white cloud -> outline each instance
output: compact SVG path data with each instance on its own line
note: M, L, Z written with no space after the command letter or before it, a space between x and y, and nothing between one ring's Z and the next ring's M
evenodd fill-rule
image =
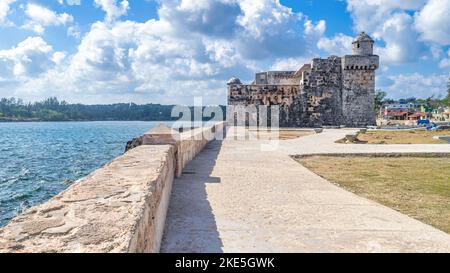
M0 91L4 91L5 79L1 78L9 75L15 79L15 86L9 85L8 90L16 90L16 94L38 99L53 95L72 101L95 102L103 103L124 101L192 104L193 95L203 95L206 103L224 103L226 99L226 79L234 75L239 76L244 81L252 80L254 72L266 70L295 70L318 55L350 55L353 37L340 33L330 37L325 36L327 24L323 19L313 23L307 16L282 5L278 0L158 0L158 19L151 19L144 23L119 20L129 9L129 1L111 0L95 0L95 5L106 12L105 21L93 23L88 31L82 33L77 23L67 25L67 35L80 39L75 53L56 52L41 38L33 37L11 49L2 51L0 63ZM376 39L379 45L376 50L384 64L401 64L422 59L425 54L424 32L418 29L416 22L419 15L413 16L415 11L423 10L427 1L348 0L348 9L352 16L355 30L366 30ZM422 75L416 74L394 76L390 75L380 86L400 97L437 91L442 83L440 76L428 77L415 87L414 82L419 80ZM30 19L25 26L41 34L47 25L62 25L74 21L70 15L58 14L36 4L28 4L25 11ZM443 68L449 65L441 46L434 41L428 54L437 66L439 60ZM41 8L40 12L29 12L30 5ZM76 4L80 1L60 1L63 5ZM385 65L379 70L380 75L388 70ZM19 48L29 48L21 56ZM31 50L30 44L37 50Z
M413 18L409 15L405 13L395 13L390 18L386 19L382 26L375 35L381 38L385 41L386 45L384 48L379 48L377 53L381 56L383 56L383 61L387 63L396 63L396 64L415 61L417 60L425 54L425 45L419 41L419 34L413 29Z
M2 66L2 71L11 76L20 77L25 76L36 77L46 71L55 64L52 60L53 56L53 48L49 45L40 37L30 37L19 43L17 46L7 50L0 50L0 66Z
M310 21L301 13L295 13L292 9L282 5L279 1L263 0L256 1L252 0L241 0L239 3L242 11L242 15L238 17L238 23L242 28L238 33L236 41L236 46L242 57L257 60L282 57L289 58L305 55L310 55L316 47L316 40L324 31L326 26L325 21L320 21L315 25Z
M66 1L68 5L81 5L81 0L68 0Z
M230 37L235 33L237 26L237 17L242 13L240 6L234 1L225 1L185 0L180 1L166 0L161 2L162 4L158 12L158 13L162 21L170 21L176 31L178 28L178 35L193 34L197 33L217 37Z
M440 61L439 66L441 68L449 68L450 66L450 49L447 54L448 56L448 58L445 58Z
M23 25L23 28L32 30L38 34L42 34L45 30L44 26L55 26L64 25L68 23L73 21L73 17L66 13L58 14L51 10L45 7L35 4L27 4L25 11L25 14L31 19Z
M3 0L1 1L0 2L0 26L4 24L8 24L10 23L7 19L7 17L10 11L10 7L12 3L16 2L16 0Z
M333 55L342 56L351 54L352 50L352 42L354 41L354 37L351 37L341 33L338 34L332 38L323 37L319 40L317 45L319 49L323 50L329 54Z
M388 78L391 82L391 84L382 88L388 92L389 96L395 99L412 97L423 98L432 97L430 96L441 97L446 94L446 85L448 81L448 75L423 75L419 73L414 73L412 74L404 74L388 76Z
M251 80L254 71L269 69L275 61L280 66L284 63L302 60L302 56L308 56L307 62L316 42L324 33L326 26L325 20L313 23L303 16L283 6L277 1L262 0L256 1L239 1L218 0L212 1L166 0L162 2L159 10L160 20L153 19L143 23L113 20L114 16L107 16L106 22L95 22L83 37L75 55L64 58L64 62L69 62L66 72L58 76L58 80L65 78L64 85L66 90L70 90L74 95L83 92L83 96L114 100L131 100L140 101L145 98L154 102L173 103L192 103L192 95L205 95L205 103L223 103L226 98L226 81L232 74ZM35 88L58 89L49 77L34 83Z
M324 33L326 29L326 23L324 20L320 20L315 26L311 20L307 20L304 25L305 27L305 34L308 35L313 36L317 36L321 37Z
M410 15L410 13L418 10L426 4L428 0L413 0L409 1L395 0L347 0L348 4L347 9L352 15L355 30L368 32L376 39L385 43L385 47L377 47L377 53L383 56L382 61L385 64L401 64L416 61L422 59L426 53L426 45L419 40L419 33L414 26L415 22L414 16Z
M67 1L62 0L58 0L58 1L62 6L66 1L67 5L71 6L76 5L81 5L81 0L65 0Z
M124 15L126 15L129 8L129 4L127 0L123 0L119 3L116 3L119 1L115 0L94 0L95 4L106 12L106 19L107 21L111 21Z
M347 0L347 9L351 14L354 21L354 26L355 30L360 31L375 32L379 27L383 25L384 21L399 11L414 11L422 7L428 0L410 0L406 1L402 0Z
M67 31L67 35L73 37L77 39L81 38L81 31L79 27L77 26L72 26L68 27Z
M423 8L420 12L416 14L416 27L421 33L424 40L437 43L443 45L450 45L450 0L430 0Z

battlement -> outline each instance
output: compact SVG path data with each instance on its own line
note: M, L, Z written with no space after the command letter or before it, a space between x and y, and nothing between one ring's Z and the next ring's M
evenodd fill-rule
M374 70L378 69L379 65L379 56L375 55L366 56L356 55L347 55L342 58L342 69L345 70Z

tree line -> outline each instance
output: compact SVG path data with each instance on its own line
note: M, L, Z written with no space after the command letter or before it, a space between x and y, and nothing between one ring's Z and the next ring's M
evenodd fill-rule
M96 105L70 104L65 101L59 101L55 96L42 101L31 103L24 103L23 100L14 98L2 98L0 101L0 121L113 121L173 121L178 119L178 117L171 117L173 105L149 104L140 105L133 103L120 103L105 105ZM190 111L193 112L193 106Z
M392 99L387 98L387 93L381 90L377 90L375 96L375 111L379 111L383 104L390 103L398 102L403 103L425 103L429 108L433 109L437 108L441 106L450 106L450 77L447 84L447 93L445 97L439 97L431 96L425 99L420 99L413 97L402 99L396 101Z

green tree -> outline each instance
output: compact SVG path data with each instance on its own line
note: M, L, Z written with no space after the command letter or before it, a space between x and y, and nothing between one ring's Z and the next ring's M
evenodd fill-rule
M377 90L375 94L375 111L378 112L379 112L382 106L385 101L387 94L387 93L381 90Z
M450 106L450 78L448 79L447 88L447 95L443 100L443 104L448 105L446 106Z

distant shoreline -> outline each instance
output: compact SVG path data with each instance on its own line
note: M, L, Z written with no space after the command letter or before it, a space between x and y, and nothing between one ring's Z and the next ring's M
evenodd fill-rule
M32 119L22 119L6 118L2 118L1 120L0 118L0 123L23 123L40 122L44 123L49 122L102 122L100 121L107 122L125 122L129 121L133 122L137 121L146 122L173 122L177 120L125 120L52 120Z
M34 123L32 122L40 123L61 122L175 122L180 120L178 119L165 119L145 120L141 119L131 120L120 120L116 119L100 120L53 120L31 119L18 119L0 118L0 123ZM207 122L209 120L203 120L203 122Z

